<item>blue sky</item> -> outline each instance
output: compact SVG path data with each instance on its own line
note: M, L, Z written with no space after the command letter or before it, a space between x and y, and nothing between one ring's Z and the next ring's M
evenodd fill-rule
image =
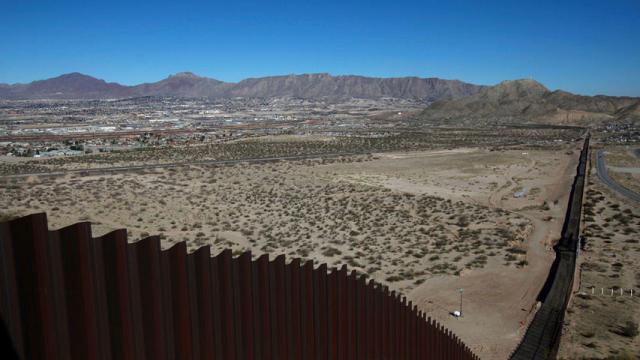
M0 0L0 83L27 82L76 71L107 80L128 84L156 81L176 72L187 71L226 81L269 75L322 72L386 77L397 76L438 77L492 85L502 80L533 77L548 87L579 93L640 96L640 0L564 1L296 1L191 1L117 2Z

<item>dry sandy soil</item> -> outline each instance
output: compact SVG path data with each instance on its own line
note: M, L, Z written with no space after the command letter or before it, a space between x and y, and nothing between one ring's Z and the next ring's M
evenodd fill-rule
M525 150L493 151L471 148L451 150L379 154L331 160L317 160L217 167L212 166L190 167L101 176L13 179L0 194L0 201L6 205L5 216L47 211L51 227L57 228L82 220L92 221L95 236L117 228L127 227L132 241L151 234L160 234L164 247L186 239L191 250L206 244L212 245L214 253L230 246L236 252L250 250L257 256L265 252L329 263L330 267L345 264L401 292L456 333L484 359L504 359L517 344L535 306L535 298L545 279L554 256L550 245L558 239L570 186L577 162L576 145L569 145L563 151ZM458 288L464 288L464 317L456 319L448 314L459 306Z
M468 180L472 189L479 189L468 197L473 201L492 207L500 208L528 219L534 228L525 243L527 267L506 270L498 263L490 264L480 271L463 272L460 276L436 276L411 292L409 297L458 335L484 359L505 359L519 342L536 309L536 297L546 278L553 259L552 244L559 239L571 182L577 163L577 150L573 154L557 153L553 156L541 156L533 151L520 157L520 161L514 161L509 167L493 169L493 175L484 175L491 180L487 188L485 183L474 183L477 178ZM450 317L450 312L458 309L460 298L459 289L463 289L463 318ZM514 194L528 188L528 196L514 199ZM479 160L476 164L487 164Z
M578 259L580 269L576 291L569 305L561 342L559 357L568 359L583 358L593 359L600 358L637 359L640 355L640 336L638 336L638 325L640 321L640 266L638 262L640 255L639 235L640 229L640 210L636 204L622 197L601 183L592 167L585 196L583 214L583 234L585 238L585 246ZM611 160L619 166L628 165L625 161L633 161L622 148L606 149L610 152L605 159L607 163ZM630 289L635 292L632 298Z

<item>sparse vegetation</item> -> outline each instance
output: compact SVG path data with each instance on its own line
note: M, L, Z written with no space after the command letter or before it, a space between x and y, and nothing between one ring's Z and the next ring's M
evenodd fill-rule
M203 166L140 171L134 174L94 176L76 176L66 179L38 179L28 186L18 185L8 187L4 199L14 199L13 207L27 211L48 211L52 225L77 221L77 214L85 211L86 220L93 222L97 231L108 231L116 227L127 227L133 240L156 234L160 236L165 248L186 238L190 251L202 245L212 245L213 253L230 246L235 252L251 249L256 255L266 252L329 262L330 267L346 264L351 268L370 275L396 288L410 289L422 283L428 274L458 274L464 269L483 269L492 258L508 257L507 265L522 266L520 245L527 236L530 225L527 220L501 210L429 195L407 193L368 183L366 178L355 178L353 174L336 175L336 171L344 172L343 164L373 160L368 156L236 166ZM518 224L518 231L510 230L510 224ZM255 146L243 143L238 149Z
M633 359L640 349L637 315L640 311L640 303L634 292L634 297L629 297L629 288L637 292L640 285L637 261L640 251L635 233L640 225L640 215L634 207L622 201L598 181L593 181L587 186L583 207L584 219L580 271L583 295L575 297L568 310L567 321L568 325L559 354L563 357L580 358ZM620 289L626 290L626 296L620 296Z

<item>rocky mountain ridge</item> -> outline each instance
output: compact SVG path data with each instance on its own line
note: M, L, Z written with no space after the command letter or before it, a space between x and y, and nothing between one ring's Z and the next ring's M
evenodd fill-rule
M446 80L435 78L404 77L400 78L377 78L358 76L332 76L328 74L311 74L276 76L245 79L235 84L198 76L192 73L185 72L176 74L157 82L128 86L108 82L78 73L65 74L51 79L36 81L26 84L0 84L0 99L111 99L146 96L167 96L191 98L220 98L243 97L259 98L292 97L318 100L319 99L338 100L352 98L376 99L384 97L417 100L427 103L444 99L456 99L474 94L484 87L455 80Z
M589 125L617 121L627 122L640 120L640 98L630 97L619 97L599 95L593 96L578 95L560 90L551 91L535 80L524 79L504 81L494 86L483 88L477 93L470 96L458 99L436 101L428 106L419 116L420 121L431 122L441 124L452 124L473 125L479 122L504 123L543 123L561 125Z

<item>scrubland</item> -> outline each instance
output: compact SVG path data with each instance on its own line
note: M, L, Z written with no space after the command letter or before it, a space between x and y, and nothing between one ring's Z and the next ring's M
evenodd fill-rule
M561 340L560 357L569 359L580 358L605 358L632 359L640 353L640 338L638 334L638 325L640 321L640 266L638 262L640 255L640 212L636 204L625 199L602 184L595 174L594 167L587 187L583 207L583 247L578 258L579 276L576 280L578 291L572 299L567 311L566 324ZM632 161L624 153L614 152L606 159L623 166L622 161Z
M80 221L91 221L95 237L117 228L127 228L132 242L150 235L159 235L165 248L179 241L186 241L190 252L203 245L211 245L213 254L230 247L236 254L249 250L256 256L265 253L280 254L335 266L347 265L358 272L408 296L414 303L453 330L483 358L502 358L516 345L525 323L535 307L535 297L545 278L553 259L552 244L558 238L566 204L566 198L577 159L576 144L556 145L550 150L537 146L448 147L428 150L377 152L324 159L291 160L266 163L195 164L166 168L160 167L89 175L78 172L60 176L5 177L0 200L6 205L3 217L46 211L52 228L58 228ZM465 318L455 320L448 313L457 308L459 287L465 287ZM74 167L88 159L78 158L59 166ZM42 166L54 167L60 160L51 160ZM282 139L262 141L280 145Z

